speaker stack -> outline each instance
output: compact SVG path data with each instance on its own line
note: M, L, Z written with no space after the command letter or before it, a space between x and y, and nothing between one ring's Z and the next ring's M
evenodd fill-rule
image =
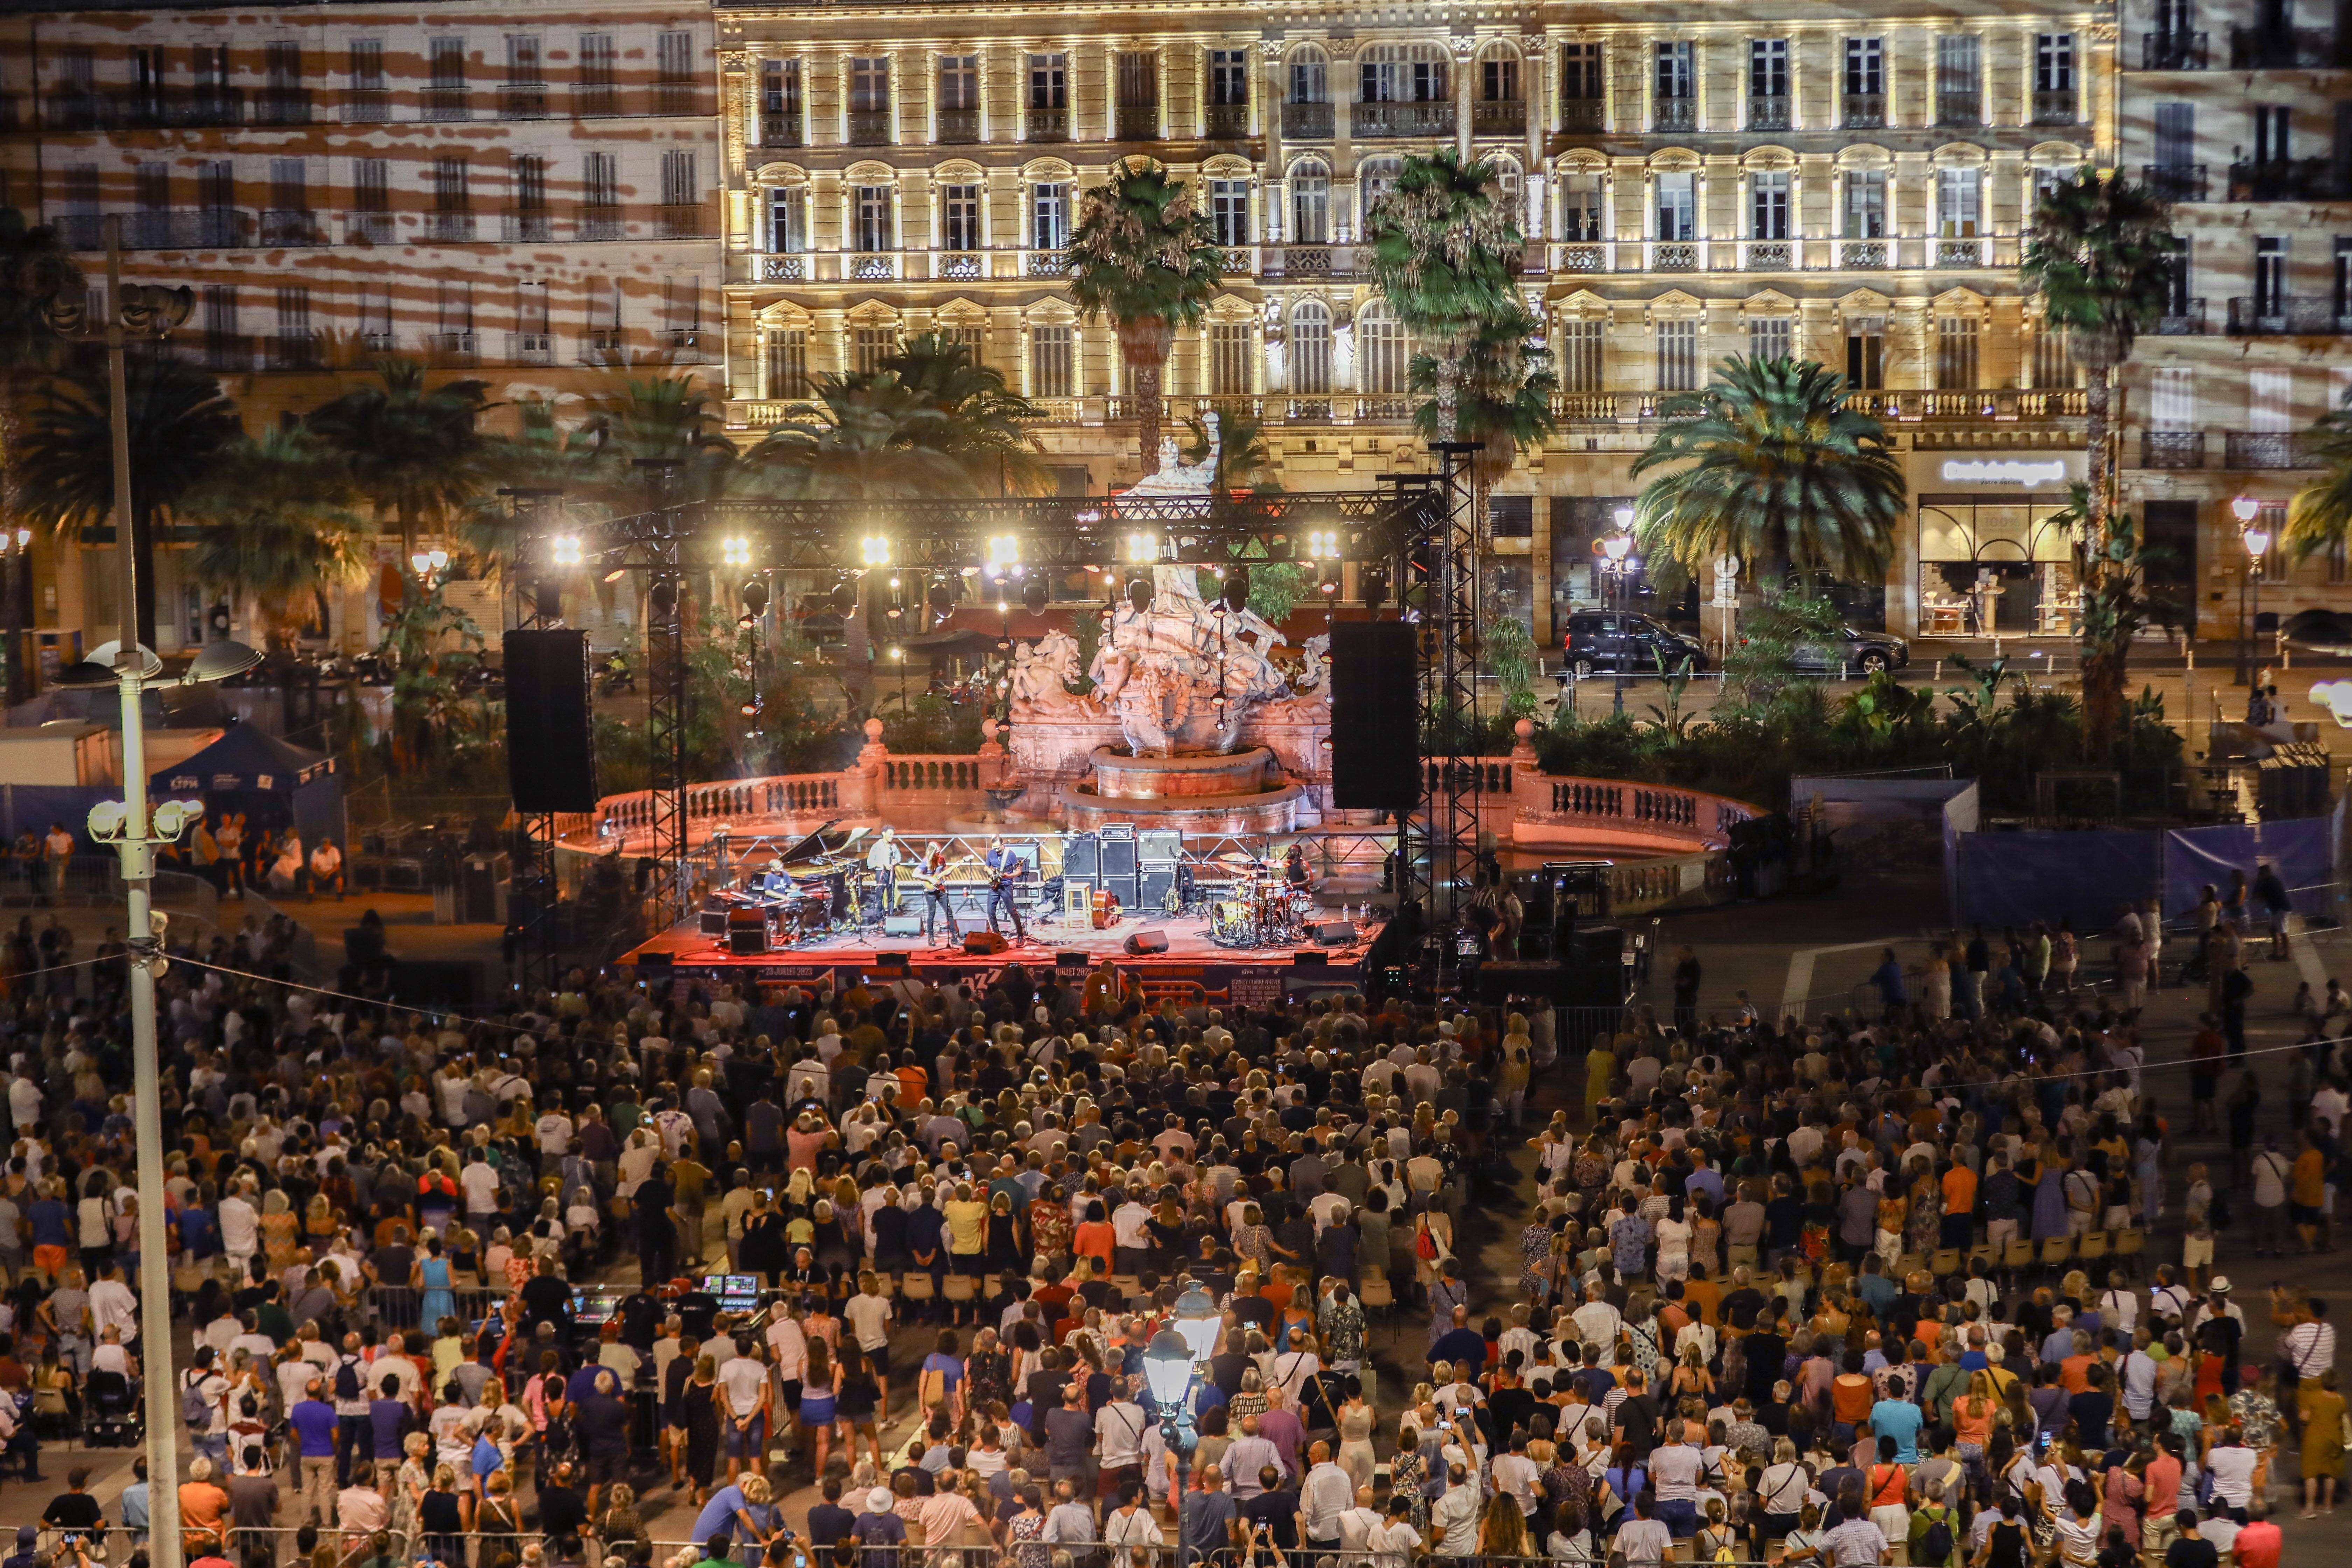
M515 809L523 815L594 811L597 803L587 633L578 630L513 630L504 634L502 650L507 693L508 748L510 792Z
M1339 809L1408 813L1419 799L1422 772L1417 723L1417 651L1413 626L1399 621L1341 622L1331 625L1331 759L1333 803Z
M1123 910L1143 909L1139 879L1140 860L1134 827L1124 824L1110 824L1100 830L1100 885L1110 891Z

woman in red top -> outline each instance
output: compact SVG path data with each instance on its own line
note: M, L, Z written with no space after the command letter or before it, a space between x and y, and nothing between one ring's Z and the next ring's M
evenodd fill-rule
M1076 1226L1072 1244L1074 1255L1094 1259L1098 1274L1107 1275L1112 1272L1115 1239L1114 1228L1108 1221L1104 1205L1099 1199L1088 1203L1085 1212L1085 1219Z

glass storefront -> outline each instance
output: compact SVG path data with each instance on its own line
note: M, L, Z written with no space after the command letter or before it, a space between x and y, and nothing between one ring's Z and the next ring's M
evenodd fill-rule
M2070 502L2064 492L1925 493L1919 496L1919 636L2073 637L2076 630L2081 600L2073 567L2070 534L2057 516Z

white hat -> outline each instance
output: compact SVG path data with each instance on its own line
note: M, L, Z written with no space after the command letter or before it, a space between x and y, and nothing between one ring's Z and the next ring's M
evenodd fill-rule
M887 1488L876 1487L866 1495L865 1505L868 1511L877 1513L890 1511L893 1502L893 1495Z
M2216 1274L2210 1280L2209 1288L2210 1293L2227 1295L2231 1289L2231 1284L2227 1276Z

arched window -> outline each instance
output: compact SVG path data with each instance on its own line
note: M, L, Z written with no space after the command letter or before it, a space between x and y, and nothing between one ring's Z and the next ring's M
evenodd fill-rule
M1328 101L1328 58L1319 47L1309 44L1295 51L1289 58L1289 101L1295 103L1324 103Z
M1486 102L1516 102L1520 100L1520 58L1509 44L1496 42L1488 45L1479 56L1479 100Z
M1302 244L1325 244L1329 240L1329 220L1330 184L1328 167L1318 160L1306 160L1294 166L1289 176L1292 216L1291 241Z
M1364 228L1369 229L1375 204L1392 189L1402 171L1402 159L1395 157L1377 157L1365 160L1359 164L1358 180Z
M1328 394L1330 389L1331 362L1331 332L1329 310L1321 301L1310 300L1298 303L1291 312L1289 340L1291 365L1291 392L1297 394Z
M1448 55L1440 46L1425 43L1373 45L1360 52L1360 97L1364 102L1429 102L1447 100Z
M1395 319L1383 300L1375 300L1363 306L1356 315L1356 335L1360 388L1365 394L1393 395L1405 393L1409 386L1410 342L1402 323Z

